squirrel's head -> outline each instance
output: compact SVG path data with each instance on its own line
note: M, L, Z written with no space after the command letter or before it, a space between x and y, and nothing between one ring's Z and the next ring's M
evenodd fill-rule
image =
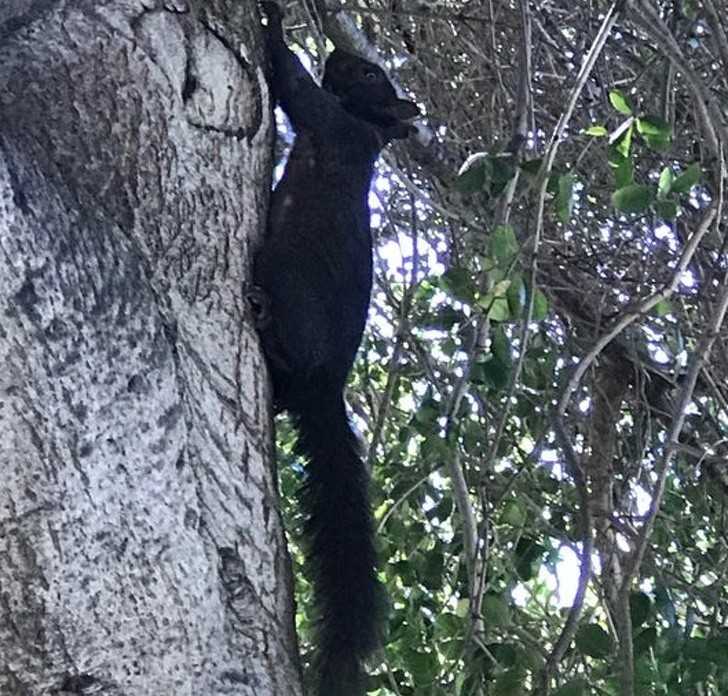
M352 114L374 125L392 132L401 131L401 137L406 137L412 128L407 123L421 114L415 103L398 97L394 88L383 70L378 66L364 59L337 48L327 59L322 84L323 88L339 97L343 107Z

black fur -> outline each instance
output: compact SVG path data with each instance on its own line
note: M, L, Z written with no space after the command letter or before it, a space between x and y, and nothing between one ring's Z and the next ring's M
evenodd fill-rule
M404 121L418 114L415 104L397 98L394 88L379 67L338 49L327 60L322 88L318 87L283 41L280 10L275 3L262 3L269 20L267 37L273 68L273 90L297 134L284 175L272 195L268 235L255 261L254 276L268 314L259 329L273 382L275 403L292 416L298 429L297 452L308 461L300 498L306 517L304 537L313 583L318 624L315 664L318 696L358 696L365 692L363 660L379 645L385 603L382 589L376 577L376 559L368 494L368 475L346 413L343 390L364 330L372 283L372 258L368 196L375 161L382 147L392 139L406 137L413 129Z

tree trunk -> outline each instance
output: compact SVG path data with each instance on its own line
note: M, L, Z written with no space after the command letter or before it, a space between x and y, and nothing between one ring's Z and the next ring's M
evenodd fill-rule
M278 511L266 374L244 298L252 247L264 228L271 163L271 121L257 11L253 0L214 0L187 7L182 1L38 2L3 0L0 9L0 467L0 695L83 694L189 696L301 694L300 675L292 616L290 568Z

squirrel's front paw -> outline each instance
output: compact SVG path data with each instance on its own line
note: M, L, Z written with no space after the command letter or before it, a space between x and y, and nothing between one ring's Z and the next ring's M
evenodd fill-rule
M262 329L269 325L271 320L270 305L270 299L263 289L258 286L253 286L246 294L246 298L250 306L253 316L255 324L257 329Z

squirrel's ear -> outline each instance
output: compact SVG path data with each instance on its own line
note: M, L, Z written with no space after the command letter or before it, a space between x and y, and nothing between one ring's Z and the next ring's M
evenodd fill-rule
M276 2L266 1L259 3L267 20L267 27L269 32L280 33L282 34L282 25L283 13L279 5Z

